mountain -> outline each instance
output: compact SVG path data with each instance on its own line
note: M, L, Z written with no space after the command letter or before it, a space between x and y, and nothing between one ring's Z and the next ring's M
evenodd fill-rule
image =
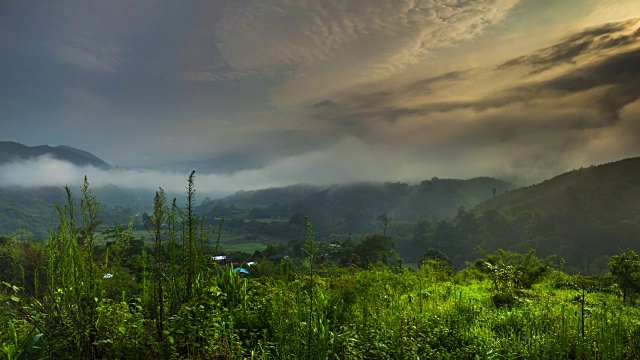
M397 252L408 262L418 262L426 250L432 248L451 256L457 268L480 257L478 246L489 252L503 249L522 253L534 248L539 256L556 255L568 272L598 273L606 270L608 257L625 248L640 249L640 158L630 158L615 162L576 170L555 177L538 184L521 188L509 182L485 177L466 180L433 178L416 185L401 183L363 183L322 187L302 185L242 192L219 200L204 202L197 210L208 218L225 217L225 228L278 240L295 240L304 237L304 219L307 215L314 225L318 240L340 239L352 234L380 233L384 231L380 215L386 215L391 218L386 232L395 242Z
M56 204L66 204L66 194L62 187L49 186L37 187L22 187L1 185L0 190L0 235L14 232L18 229L22 229L32 233L37 238L46 238L48 231L58 223L56 212ZM93 193L102 204L99 214L100 219L104 221L105 225L110 226L115 222L126 225L130 217L152 208L154 191L150 191L119 188L115 186L104 186L91 189ZM31 147L19 143L8 141L0 141L0 165L16 161L23 161L47 155L57 159L69 162L78 166L92 166L103 169L111 169L110 165L96 156L86 151L63 145L54 147L44 145ZM81 194L79 189L73 188L73 195L78 203Z
M0 164L6 163L18 160L24 160L36 158L47 154L57 159L67 161L79 166L87 166L89 165L101 168L110 168L109 164L91 153L68 146L60 146L52 147L47 145L43 145L31 147L19 143L8 141L0 141Z

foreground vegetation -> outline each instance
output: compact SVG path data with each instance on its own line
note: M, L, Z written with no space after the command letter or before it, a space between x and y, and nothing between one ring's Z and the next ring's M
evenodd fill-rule
M24 242L5 237L0 245L2 284L0 288L0 354L7 359L31 358L110 359L132 358L269 359L628 359L640 358L640 312L633 304L639 284L640 260L631 250L611 259L610 275L595 277L572 276L552 267L551 258L539 259L534 252L519 254L509 252L481 253L482 258L453 274L450 260L437 251L427 252L419 271L404 270L385 264L386 257L373 256L367 264L358 259L344 263L328 261L315 237L312 225L307 219L301 258L265 260L251 268L251 277L243 277L231 267L221 268L207 259L219 252L221 222L216 237L193 212L195 193L193 172L189 180L187 206L167 203L162 189L156 194L154 212L147 218L153 246L130 254L133 226L113 228L104 247L96 245L99 205L85 182L80 202L75 202L69 189L67 205L57 207L61 223L46 243ZM387 242L386 236L375 235L365 240L372 242Z

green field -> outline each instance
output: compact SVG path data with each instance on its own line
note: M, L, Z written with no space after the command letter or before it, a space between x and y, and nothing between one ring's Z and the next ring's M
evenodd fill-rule
M268 242L266 239L246 234L237 234L223 233L221 237L220 247L222 251L231 252L243 252L252 254L256 251L263 251L267 246ZM211 244L215 241L212 237Z
M269 242L265 237L255 236L248 234L241 234L228 231L222 233L220 244L220 251L233 252L243 252L252 254L256 251L260 251L264 250ZM153 234L146 230L132 230L132 236L136 239L142 239L146 246L150 247L153 243ZM96 236L96 244L103 246L108 241L104 234L98 233ZM209 234L208 244L212 246L216 244L217 234Z

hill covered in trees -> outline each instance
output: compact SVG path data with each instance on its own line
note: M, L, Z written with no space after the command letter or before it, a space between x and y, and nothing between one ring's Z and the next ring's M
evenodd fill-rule
M335 241L353 236L356 242L367 234L384 233L393 239L396 251L406 262L417 263L429 249L437 250L449 256L458 269L479 256L478 247L490 252L500 249L522 252L534 249L542 256L557 255L557 261L563 263L569 272L600 273L606 268L608 257L625 248L640 250L638 239L640 230L640 158L631 158L612 163L571 171L538 184L518 189L511 183L489 178L475 178L470 180L434 179L415 185L399 183L365 183L326 187L301 185L237 193L224 199L204 202L199 208L199 213L210 218L221 217L226 219L225 228L265 236L273 240L295 240L303 234L304 217L308 216L316 227L319 240Z
M297 185L281 188L274 188L252 191L242 191L219 200L204 202L197 210L203 215L228 218L263 219L294 221L297 213L309 216L320 231L326 233L357 233L376 232L380 230L379 217L384 214L397 222L414 222L421 219L434 218L442 219L455 216L458 208L474 206L498 193L503 193L518 187L513 183L486 177L479 177L468 180L434 178L413 186L405 183L360 183L322 187L306 185Z
M476 210L483 211L490 209L497 209L511 213L520 213L524 212L545 214L556 213L583 212L579 216L588 216L599 221L617 220L622 219L639 221L640 217L640 156L611 163L583 168L562 174L538 184L521 188L489 200L478 206Z
M50 230L59 225L56 205L67 202L65 190L61 187L52 186L23 188L19 187L0 187L0 235L13 234L27 238L32 236L38 239L46 239ZM144 197L140 199L141 192L113 187L101 187L92 191L99 199L108 199L100 204L100 212L99 221L107 226L111 227L116 223L126 225L132 216L136 218L152 203L148 199L152 197L152 192L148 191L143 193ZM76 198L78 193L74 190L73 194Z
M520 188L510 182L481 176L468 180L431 178L418 184L396 183L361 183L325 186L299 185L242 192L220 199L205 199L194 211L216 227L219 219L225 219L224 232L241 243L246 240L255 248L274 242L300 250L300 241L304 236L306 216L313 222L318 240L333 243L349 240L357 244L373 234L384 234L393 240L396 251L405 262L418 263L429 250L441 251L450 257L457 269L478 257L478 247L488 251L500 249L523 252L534 249L542 256L556 254L564 263L568 272L599 273L606 268L607 257L626 247L640 251L637 239L640 231L640 158L631 158L615 162L572 171L534 185ZM0 187L0 234L30 233L41 239L47 236L49 229L56 226L55 205L65 202L64 189L54 187L28 188ZM132 215L137 229L144 229L145 214L151 211L153 193L148 190L133 190L108 186L95 188L94 193L102 204L100 220L107 226L127 223ZM75 156L84 159L84 164L100 160L89 153L68 147L30 147L10 142L0 142L0 160L25 159L55 150L69 161Z
M500 248L516 251L524 251L533 248L543 255L556 254L565 260L569 270L573 272L599 272L606 268L607 257L625 248L640 249L638 240L640 230L640 158L631 158L615 162L572 171L535 185L518 189L492 198L469 210L462 210L451 220L436 222L420 222L416 226L415 246L432 247L445 252L458 260L459 264L477 257L475 247L479 246L490 251Z
M0 234L3 235L16 232L16 231L24 233L28 232L34 234L40 238L46 237L48 229L57 221L55 215L55 204L64 203L65 195L63 188L53 187L44 187L34 188L27 190L23 188L11 187L0 187Z
M0 180L0 235L11 234L18 234L22 237L34 236L39 239L46 238L50 229L57 226L56 205L66 203L65 191L62 186L29 186L7 185ZM110 185L105 185L92 189L93 193L100 199L102 209L100 221L111 227L115 221L120 224L127 224L131 216L139 215L152 208L154 191L143 189L131 189ZM111 165L89 152L64 145L54 147L46 145L42 145L30 147L19 143L8 141L0 141L0 166L17 162L34 160L40 157L45 156L81 167L86 166L91 166L105 170L112 169ZM71 188L76 196L79 189ZM2 171L12 171L12 168L3 168Z

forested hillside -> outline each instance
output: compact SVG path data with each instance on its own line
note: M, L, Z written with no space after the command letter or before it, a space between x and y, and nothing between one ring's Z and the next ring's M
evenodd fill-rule
M523 252L534 249L544 256L555 254L563 261L568 272L601 273L606 267L607 258L621 249L628 248L639 250L640 218L640 158L631 158L617 162L571 171L538 184L518 189L512 183L484 177L467 180L433 178L414 185L403 183L360 183L325 187L306 185L238 192L234 195L218 200L205 199L194 211L203 216L208 224L217 227L219 219L225 219L224 228L228 239L235 239L236 248L252 253L274 242L281 246L294 248L293 253L300 252L300 240L304 235L305 217L309 217L314 223L318 240L327 242L354 241L358 244L371 234L386 234L393 242L394 249L405 262L418 263L429 249L440 251L450 257L457 268L478 257L478 247L490 251L501 249ZM5 234L24 233L26 237L46 238L49 229L56 226L55 205L65 201L64 189L54 187L27 188L0 187L0 233ZM128 223L131 216L137 229L144 229L144 214L151 212L151 191L121 189L111 185L93 190L101 203L101 228Z
M469 180L431 179L414 186L401 183L355 184L322 188L304 185L244 192L216 201L206 201L198 210L209 218L221 217L227 219L226 228L267 237L273 240L295 241L303 234L304 216L309 216L317 226L319 239L336 241L350 235L358 239L366 234L385 233L393 239L396 251L406 262L418 263L428 249L440 251L451 257L458 268L478 257L478 247L490 251L501 249L523 252L534 249L544 256L555 254L569 272L601 273L607 267L607 257L625 248L640 250L638 239L640 226L640 157L572 171L534 185L518 189L512 184L489 178L477 178ZM387 216L386 225L381 220L381 215Z
M56 205L66 202L65 189L61 186L32 186L6 185L0 182L0 235L11 234L18 234L25 238L33 236L38 239L45 239L51 229L56 227L58 223ZM135 217L141 225L140 218L141 214L152 208L153 190L131 189L119 187L112 185L105 185L94 188L93 192L100 200L101 206L100 221L107 226L113 226L114 223L125 224L129 222L130 217ZM33 160L42 156L48 156L78 166L93 166L104 170L112 168L109 164L89 152L64 145L53 147L46 145L42 145L30 147L19 143L8 141L0 141L0 165L23 161ZM76 197L80 188L71 188Z
M19 229L27 231L40 238L46 237L47 231L51 227L58 221L55 212L55 205L64 202L65 197L63 188L51 187L44 187L27 189L15 187L0 187L0 234L7 234L12 233Z
M47 238L50 230L55 228L59 222L56 205L66 203L66 191L61 187L32 187L28 188L14 187L0 187L0 235L13 234L22 234L21 237L27 238L34 237L41 240ZM136 192L111 187L97 188L95 192L102 199L109 200L100 204L100 213L99 220L109 228L116 223L126 225L132 216L139 220L140 214L150 206L148 198L151 196L150 192L145 192L146 198L139 198L135 196ZM72 195L77 196L76 188Z
M578 169L555 177L538 184L522 188L487 201L476 209L481 211L493 208L515 213L520 212L559 213L563 212L580 211L589 213L589 216L596 216L602 221L624 218L631 220L640 220L640 157L636 157L601 165Z
M416 228L420 239L416 241L415 246L432 247L438 249L457 259L459 264L474 258L477 253L473 248L480 246L488 250L495 250L499 248L522 251L532 248L544 255L556 254L565 260L569 271L575 272L599 272L605 270L607 257L624 248L640 249L639 235L640 231L640 158L632 158L616 162L572 171L535 185L515 190L491 199L467 211L461 211L452 221L432 222L420 222Z
M322 235L341 234L374 233L380 230L379 217L384 214L397 222L414 222L421 219L442 219L454 216L458 208L474 206L493 196L516 188L515 184L492 178L480 177L468 180L434 178L430 180L426 180L417 185L411 185L404 183L362 183L324 187L304 185L240 192L220 200L204 202L198 209L199 213L208 217L224 217L228 219L241 218L249 220L269 219L275 221L295 221L295 214L302 214L310 217Z

